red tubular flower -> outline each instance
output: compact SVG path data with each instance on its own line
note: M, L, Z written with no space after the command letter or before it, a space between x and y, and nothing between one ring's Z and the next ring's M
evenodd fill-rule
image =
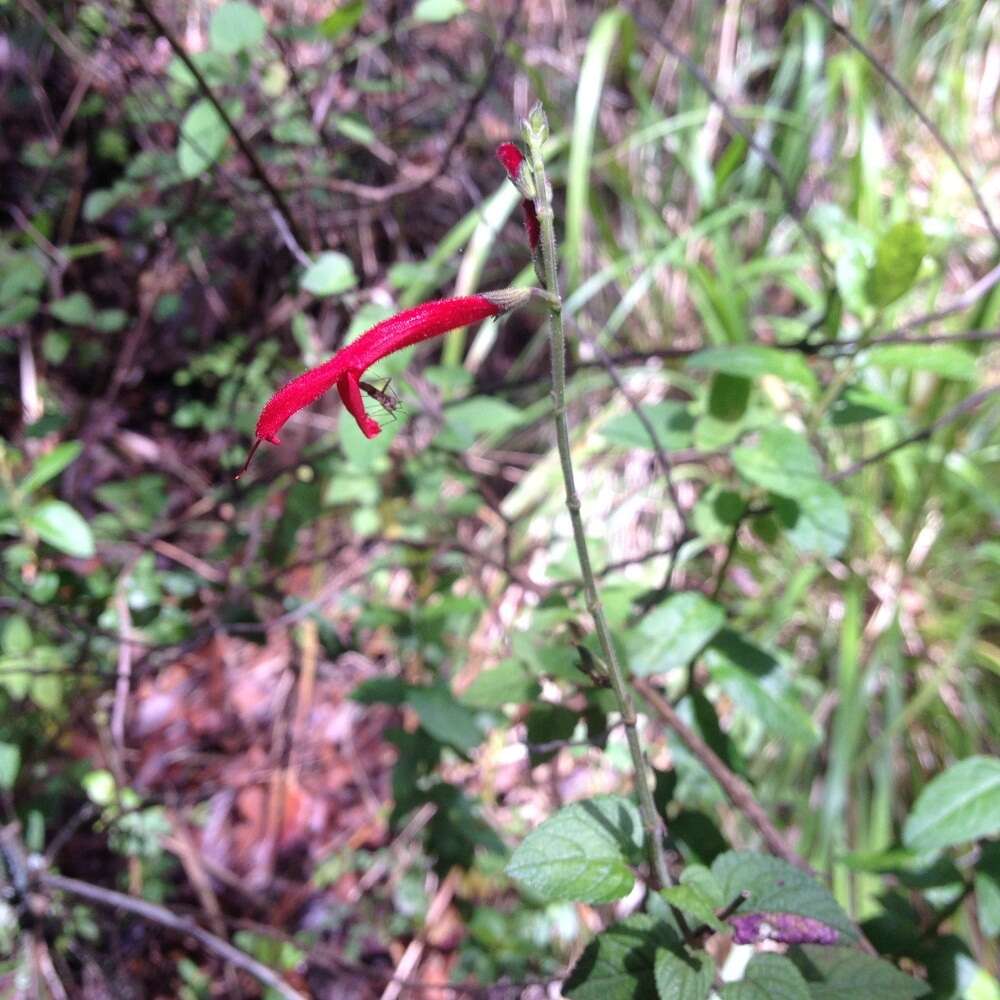
M244 473L262 440L279 445L278 432L294 413L313 402L335 385L345 406L368 439L378 435L381 428L365 411L359 381L367 368L392 353L425 340L485 319L501 315L523 304L532 294L532 290L511 288L469 296L429 302L395 315L377 324L334 355L330 360L293 378L277 391L263 408L257 423L254 442L244 466L236 478Z
M509 178L522 195L522 209L525 229L532 255L536 253L540 238L540 227L534 202L531 196L531 182L527 164L524 155L518 146L510 142L504 142L497 149L497 156L507 172Z

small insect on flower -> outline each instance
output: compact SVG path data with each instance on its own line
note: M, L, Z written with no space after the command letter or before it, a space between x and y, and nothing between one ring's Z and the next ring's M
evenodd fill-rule
M370 382L359 380L359 388L381 406L384 411L395 421L395 412L403 406L398 393L391 389L391 379L386 379L383 385L379 387Z
M380 425L365 411L361 377L370 366L397 351L425 340L507 312L524 304L537 290L522 288L507 288L481 294L429 302L395 315L375 325L324 363L293 378L277 391L263 408L257 423L254 442L243 467L235 478L242 476L262 441L279 444L278 432L293 414L312 403L335 385L342 401L366 437L371 438L380 434ZM375 387L365 382L365 392Z

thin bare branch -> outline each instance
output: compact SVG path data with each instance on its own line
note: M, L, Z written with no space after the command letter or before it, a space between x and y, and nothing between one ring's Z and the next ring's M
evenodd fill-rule
M171 49L182 62L195 80L200 91L213 107L233 137L242 153L247 159L253 173L264 187L274 204L275 208L287 225L288 234L294 238L304 256L302 248L307 242L280 190L274 184L257 155L207 81L201 71L173 33L147 0L135 0L136 5L157 30L167 41Z
M937 420L914 433L880 450L861 459L828 477L830 482L837 483L854 476L868 466L882 461L899 450L930 439L936 432L977 408L988 399L1000 392L1000 385L987 388L968 397L949 410Z
M850 29L836 18L831 9L821 0L799 0L815 8L829 23L883 78L897 93L927 129L955 167L968 188L994 240L1000 245L1000 230L994 220L976 183L961 161L957 152L900 81Z
M70 894L98 905L132 914L150 922L196 939L212 954L254 977L259 982L273 990L286 1000L307 1000L304 995L284 981L278 974L249 955L189 919L177 915L165 907L119 892L73 878L42 872L36 878L41 887Z

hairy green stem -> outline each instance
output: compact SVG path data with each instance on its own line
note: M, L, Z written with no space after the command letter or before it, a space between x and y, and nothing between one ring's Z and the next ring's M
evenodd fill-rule
M581 504L575 483L565 399L566 368L565 359L565 336L562 317L562 301L558 276L558 261L551 193L547 180L542 152L546 130L540 106L536 106L524 128L535 185L535 203L541 231L540 247L541 269L545 288L551 297L549 318L553 408L559 454L566 499L583 580L586 605L592 618L608 674L622 717L635 775L636 790L655 888L672 885L663 847L663 825L654 805L647 764L638 736L634 701L615 650L594 575L581 513Z

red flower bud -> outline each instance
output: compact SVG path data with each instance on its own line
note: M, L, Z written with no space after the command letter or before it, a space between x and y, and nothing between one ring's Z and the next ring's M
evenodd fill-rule
M254 442L244 466L237 478L245 471L261 442L280 443L278 432L294 413L313 402L335 385L344 404L367 438L375 437L381 428L365 411L359 381L365 370L383 358L405 347L485 319L500 315L524 303L533 293L528 289L503 289L476 295L429 302L395 315L377 324L334 355L330 360L293 378L277 391L263 408L257 423Z
M512 182L518 183L522 167L525 161L524 155L518 146L511 142L504 142L497 148L496 155L506 170Z
M509 178L522 195L522 210L525 228L532 256L536 253L540 238L540 227L533 199L533 186L528 166L521 149L512 142L504 142L497 149L497 156L507 172Z

